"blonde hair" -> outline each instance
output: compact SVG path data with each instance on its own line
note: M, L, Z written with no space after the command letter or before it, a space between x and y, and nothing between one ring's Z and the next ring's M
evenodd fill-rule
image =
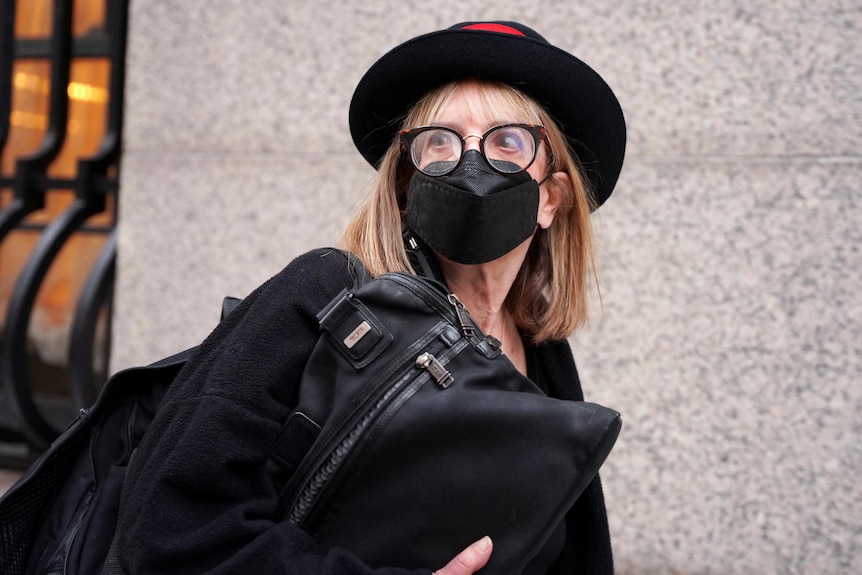
M537 229L526 258L507 297L507 305L518 326L537 342L565 339L588 320L588 295L590 279L595 277L595 262L590 214L593 207L586 177L565 136L548 112L532 99L507 84L483 80L463 80L450 83L431 91L412 108L402 122L402 128L427 125L466 82L477 82L480 87L484 106L492 116L509 120L545 125L549 156L549 173L565 172L570 179L552 177L545 183L559 201L554 219L549 229ZM378 177L345 230L342 239L343 247L358 256L374 276L396 271L413 272L403 242L401 233L409 181L413 168L403 156L400 143L396 138L381 160ZM513 110L524 117L510 118Z

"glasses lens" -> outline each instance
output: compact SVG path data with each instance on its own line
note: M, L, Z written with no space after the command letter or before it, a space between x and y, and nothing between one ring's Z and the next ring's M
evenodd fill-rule
M440 128L434 128L422 132L415 136L410 147L410 151L414 165L421 171L427 175L436 176L447 174L457 165L461 157L462 149L462 141L459 135L454 132Z
M519 126L501 126L489 132L483 140L484 152L487 161L498 171L506 173L515 173L525 169L532 163L535 157L537 144L535 136L526 128Z

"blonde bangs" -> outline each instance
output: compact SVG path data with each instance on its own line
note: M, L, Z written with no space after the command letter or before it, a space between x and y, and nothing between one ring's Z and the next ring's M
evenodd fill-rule
M500 123L510 122L540 124L543 110L538 104L509 85L498 82L483 80L462 80L443 85L431 91L416 104L407 116L402 128L435 125L442 112L455 95L459 94L470 83L478 84L483 89L478 91L482 108Z

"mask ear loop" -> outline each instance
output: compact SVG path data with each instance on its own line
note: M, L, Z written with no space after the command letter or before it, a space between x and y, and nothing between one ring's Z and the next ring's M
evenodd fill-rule
M551 178L551 177L557 172L553 171L548 174L541 180L538 183L539 186L543 185L543 184Z

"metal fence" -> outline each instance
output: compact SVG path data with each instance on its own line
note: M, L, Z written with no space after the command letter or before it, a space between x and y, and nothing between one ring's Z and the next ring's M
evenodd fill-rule
M97 380L103 380L107 368L94 366L94 354L107 358L107 350L94 348L110 345L110 334L97 338L100 321L102 330L109 326L116 247L115 216L122 135L124 70L128 0L103 0L104 25L82 37L73 35L74 0L53 0L50 7L51 33L45 38L16 37L16 10L20 10L24 0L0 0L0 152L7 148L15 114L13 96L16 65L26 61L43 61L49 68L48 106L42 139L35 151L14 159L12 173L0 173L0 186L4 200L0 208L0 246L15 232L27 230L39 237L16 276L7 302L0 354L0 460L26 462L45 449L80 409L91 404L98 391ZM102 234L106 239L77 295L70 326L63 394L42 395L28 365L28 332L38 292L58 255L71 238L83 234ZM70 70L76 60L95 58L105 61L110 67L104 132L95 153L78 159L73 177L52 177L51 168L69 134ZM35 223L28 217L44 209L49 195L60 192L74 196L63 210L46 221ZM113 210L109 225L92 225L92 217Z

